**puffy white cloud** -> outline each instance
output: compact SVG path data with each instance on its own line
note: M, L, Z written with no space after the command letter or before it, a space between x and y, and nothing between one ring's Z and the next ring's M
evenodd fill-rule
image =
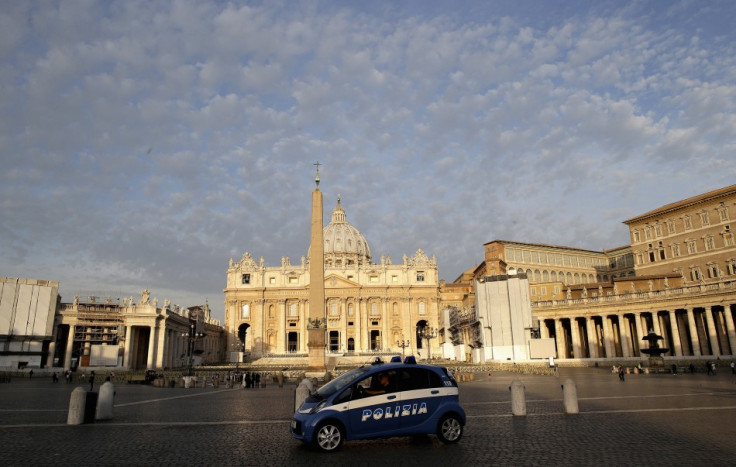
M127 295L144 288L217 306L228 259L248 250L275 265L283 255L300 258L308 248L309 193L313 188L314 162L320 160L327 219L339 193L350 221L366 235L377 258L390 254L395 261L419 248L438 257L442 277L450 281L482 259L482 243L498 238L600 249L623 245L629 240L621 220L669 202L732 183L734 177L736 48L727 4L665 4L655 13L644 4L600 5L577 3L526 5L471 3L461 10L438 4L332 4L181 2L72 2L14 3L0 11L0 141L0 259L8 274L62 280L62 290L118 290ZM688 193L680 191L685 177L700 180Z

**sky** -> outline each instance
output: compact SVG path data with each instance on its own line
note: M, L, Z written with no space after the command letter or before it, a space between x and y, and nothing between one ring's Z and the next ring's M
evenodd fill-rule
M141 290L184 307L208 302L215 318L223 319L227 263L246 252L276 267L286 255L297 265L309 248L311 196L318 160L327 223L339 195L349 222L367 238L375 262L388 255L396 263L420 249L437 259L440 278L451 281L483 260L483 244L497 239L568 246L598 251L630 244L626 220L656 207L736 183L736 1L718 1L302 1L63 1L23 2L0 0L0 276L59 281L62 300L70 303L74 296L140 297Z

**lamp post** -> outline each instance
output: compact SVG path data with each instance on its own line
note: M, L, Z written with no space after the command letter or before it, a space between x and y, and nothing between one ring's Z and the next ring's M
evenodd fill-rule
M402 361L404 357L404 350L405 348L410 346L410 340L406 339L405 341L404 336L402 333L401 338L401 340L396 340L396 345L402 348Z
M431 328L427 326L420 328L418 333L419 337L427 340L428 355L428 359L431 359L431 347L430 340L436 338L438 335L438 328Z
M190 328L188 333L182 333L181 336L188 339L188 365L187 376L192 376L193 370L193 357L194 347L196 340L204 336L205 334L201 332L196 332L195 324L191 324Z

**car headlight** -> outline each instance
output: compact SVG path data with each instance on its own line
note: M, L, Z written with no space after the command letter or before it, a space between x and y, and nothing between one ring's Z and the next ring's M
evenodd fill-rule
M327 402L325 399L318 404L310 408L306 409L301 407L298 409L298 413L303 414L312 414L318 412L323 408L326 406Z

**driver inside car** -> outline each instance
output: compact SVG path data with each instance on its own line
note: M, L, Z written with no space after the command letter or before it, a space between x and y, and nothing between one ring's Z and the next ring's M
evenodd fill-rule
M391 381L390 377L388 373L381 373L381 374L373 378L372 379L371 387L365 390L366 394L371 395L376 395L383 394L387 393L391 391Z

